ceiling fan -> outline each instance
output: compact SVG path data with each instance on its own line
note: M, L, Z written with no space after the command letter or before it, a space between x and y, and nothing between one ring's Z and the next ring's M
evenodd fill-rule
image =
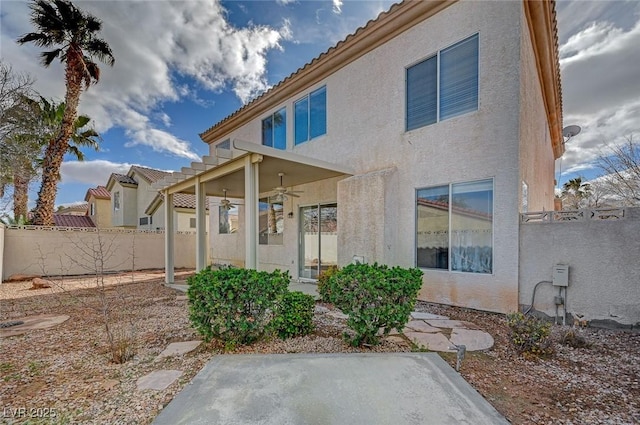
M295 191L289 190L283 186L283 176L286 175L282 172L279 172L278 175L280 179L280 185L272 189L276 193L273 197L273 201L277 202L281 202L287 199L287 196L298 197L297 193L302 193L302 191Z
M224 195L224 200L223 198L220 202L220 206L224 209L228 211L229 210L236 206L230 202L227 198L227 193L228 189L223 189Z

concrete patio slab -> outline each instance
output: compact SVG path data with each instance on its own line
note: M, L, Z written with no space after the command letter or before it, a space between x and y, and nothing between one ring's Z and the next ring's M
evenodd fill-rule
M509 423L458 374L435 353L410 353L362 354L222 355L214 357L183 391L179 393L159 415L153 423L157 425L200 424L233 425L304 425L308 424L329 425L360 425L383 424L406 425L438 424L445 425L475 424L507 424Z
M175 356L182 355L194 350L196 348L203 342L199 340L195 340L193 341L176 342L168 345L166 349L159 354L157 358L158 359L165 357Z
M467 351L476 351L490 349L494 344L494 340L492 336L484 331L454 328L451 334L450 341L456 345L465 345Z
M136 383L138 390L145 390L149 389L154 390L164 390L182 375L183 372L179 370L159 370L150 373L138 379Z
M419 347L423 347L430 351L447 352L455 352L456 350L452 348L453 345L449 339L441 333L408 332L404 334Z

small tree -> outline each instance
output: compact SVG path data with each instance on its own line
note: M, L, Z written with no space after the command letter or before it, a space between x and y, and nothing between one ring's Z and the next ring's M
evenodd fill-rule
M601 153L598 159L597 165L604 172L600 178L607 190L618 202L624 206L640 206L640 144L633 140L633 136L627 136L625 144L610 146L610 154Z

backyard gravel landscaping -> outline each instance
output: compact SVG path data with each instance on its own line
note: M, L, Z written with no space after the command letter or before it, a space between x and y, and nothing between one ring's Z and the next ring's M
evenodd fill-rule
M201 344L194 350L182 355L158 356L172 342L191 341L201 339L188 323L188 303L183 294L162 285L161 274L146 273L135 276L123 275L110 277L110 285L96 289L95 281L66 280L50 288L30 290L31 282L0 284L0 322L14 321L27 316L42 314L68 315L69 319L51 328L28 331L23 335L0 338L1 355L0 360L2 423L58 423L133 424L150 423L158 413L221 348L215 341ZM576 330L591 346L587 348L572 348L559 341L569 327L555 326L553 330L555 355L545 359L527 359L518 354L509 343L505 317L501 315L419 302L415 310L448 316L454 320L470 321L493 336L495 344L490 350L467 353L459 373L513 424L640 424L640 380L638 373L640 354L640 337L637 333L586 328ZM406 340L394 336L375 347L352 348L341 339L346 321L329 305L318 304L314 315L315 331L312 335L283 341L275 339L236 349L238 353L388 352L419 350ZM111 309L109 324L115 336L127 336L136 355L124 364L113 364L104 330L104 318L106 309ZM137 390L137 379L157 370L182 371L179 378L164 390ZM454 367L456 361L455 354L443 353L442 357Z

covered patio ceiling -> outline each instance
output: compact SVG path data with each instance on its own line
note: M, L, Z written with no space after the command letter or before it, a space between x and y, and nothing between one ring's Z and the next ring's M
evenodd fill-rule
M244 168L248 161L259 163L258 192L265 193L280 185L280 178L278 173L284 173L283 186L288 187L304 184L342 175L354 175L350 168L245 141L235 140L231 143L234 149L243 152L239 155L220 164L213 164L215 158L205 157L201 163L192 163L192 167L183 170L157 182L153 187L159 190L171 193L184 193L195 194L195 186L198 179L203 185L206 196L224 196L223 189L227 189L227 196L233 198L245 198L245 175Z

